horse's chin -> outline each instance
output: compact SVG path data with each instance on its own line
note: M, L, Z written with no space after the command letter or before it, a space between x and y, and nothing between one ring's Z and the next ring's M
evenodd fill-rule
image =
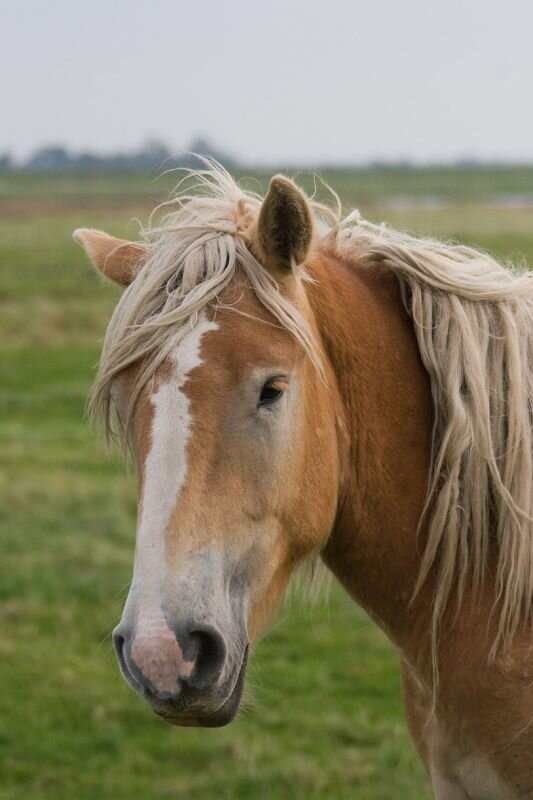
M222 727L230 723L236 716L242 696L246 671L248 648L246 648L237 679L229 695L215 711L191 714L190 709L180 712L173 709L153 707L154 712L170 724L183 727L196 727L211 728Z

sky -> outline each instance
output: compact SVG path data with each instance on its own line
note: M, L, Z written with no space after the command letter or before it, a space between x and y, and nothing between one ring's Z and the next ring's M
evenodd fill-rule
M318 0L141 0L16 0L0 0L2 43L0 50L0 151L8 151L20 159L41 145L61 143L74 150L133 150L148 138L160 138L177 154L195 138L203 135L244 163L308 165L406 159L422 162L477 158L484 160L533 160L533 2L529 0Z

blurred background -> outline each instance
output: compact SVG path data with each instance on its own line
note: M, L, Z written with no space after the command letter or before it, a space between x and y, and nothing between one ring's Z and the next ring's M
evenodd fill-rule
M98 282L70 237L74 227L100 227L115 235L134 237L156 203L165 199L178 178L172 168L191 163L187 150L215 156L237 176L265 189L272 172L282 170L312 192L315 172L337 189L347 210L356 205L370 220L483 247L502 259L533 260L533 106L531 102L533 5L527 0L494 1L352 0L272 0L268 3L109 0L0 3L0 454L0 799L43 800L130 800L134 798L429 798L425 777L406 732L401 706L397 656L380 631L335 587L327 601L308 606L296 592L253 657L246 708L229 728L202 731L166 727L121 681L109 635L120 614L130 577L134 546L135 481L116 455L107 458L98 432L84 421L84 403L117 291Z

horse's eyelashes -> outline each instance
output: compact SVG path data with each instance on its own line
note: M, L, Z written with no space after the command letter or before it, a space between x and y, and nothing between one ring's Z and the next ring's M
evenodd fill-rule
M287 387L287 382L278 378L270 379L266 381L262 388L259 399L259 406L268 406L273 404L282 397L283 394Z
M263 405L270 404L274 402L281 397L282 391L272 386L265 386L262 390L260 397L260 404Z

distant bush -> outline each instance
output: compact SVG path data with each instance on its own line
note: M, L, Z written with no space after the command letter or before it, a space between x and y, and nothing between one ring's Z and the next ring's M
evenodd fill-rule
M0 153L0 172L5 172L11 170L13 167L13 163L10 155L6 153Z
M45 146L38 149L24 162L16 167L8 154L0 155L0 171L15 169L34 172L136 172L163 168L168 169L178 166L198 166L198 160L191 153L214 158L227 167L236 167L236 160L220 150L203 138L199 138L192 142L187 151L175 154L163 143L158 140L149 140L134 152L120 152L108 154L98 154L91 152L72 153L60 145Z

